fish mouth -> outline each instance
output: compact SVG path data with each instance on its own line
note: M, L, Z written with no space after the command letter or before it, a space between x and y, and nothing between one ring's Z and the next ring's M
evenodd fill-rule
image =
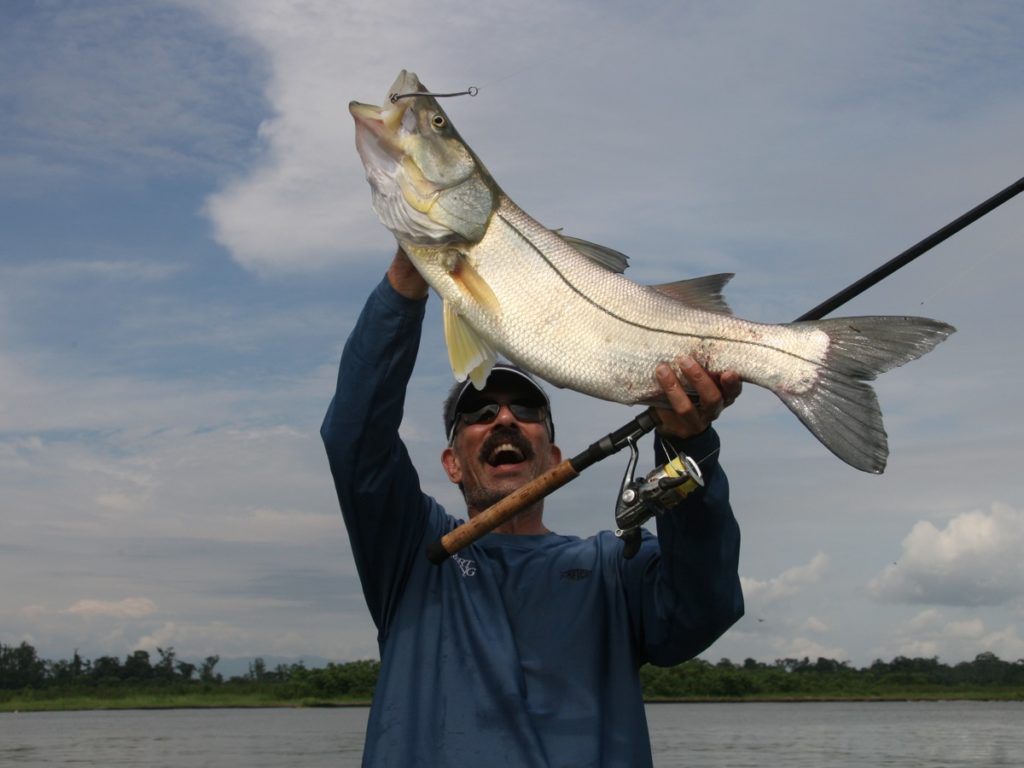
M385 143L391 148L398 149L395 140L403 119L412 99L395 97L421 92L422 86L415 73L402 70L386 94L383 107L354 101L349 102L349 110L356 122L357 130L369 132L380 142Z
M402 146L399 131L402 119L408 107L407 100L400 100L397 104L379 107L354 101L348 105L355 122L355 142L357 151L362 161L367 177L375 194L382 193L387 197L394 197L399 194L398 189L392 190L400 173L405 153Z
M355 121L357 133L357 144L362 145L369 141L373 141L393 157L400 153L398 142L398 130L409 104L401 102L383 107L352 101L349 105L349 110Z
M394 98L404 94L420 92L422 88L416 74L402 70L383 99L382 106L352 101L348 105L349 111L354 119L356 128L356 146L372 184L383 185L388 177L396 177L400 172L405 155L403 144L403 124L415 99L411 98Z

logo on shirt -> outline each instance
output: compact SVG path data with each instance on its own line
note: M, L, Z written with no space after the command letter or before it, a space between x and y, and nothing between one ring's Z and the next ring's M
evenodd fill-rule
M561 578L572 581L580 581L587 578L591 575L592 571L593 570L581 568L574 568L561 572Z
M455 555L453 555L452 560L456 563L464 577L476 576L477 569L475 561Z

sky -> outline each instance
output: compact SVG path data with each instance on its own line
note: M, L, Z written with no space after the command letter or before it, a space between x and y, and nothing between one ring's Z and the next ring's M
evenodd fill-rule
M355 148L349 100L378 103L403 67L438 92L479 87L479 96L446 101L448 115L509 196L541 222L629 253L633 280L653 283L734 271L726 295L736 315L765 323L791 320L1024 174L1024 7L1015 2L535 2L259 0L10 1L0 4L0 627L0 644L32 643L44 658L94 657L173 647L179 657L375 658L377 637L365 608L318 432L347 332L393 255L394 238L377 222ZM921 314L952 323L959 331L934 352L877 382L892 452L885 475L860 474L826 451L769 392L750 386L718 422L734 508L743 532L741 569L748 613L703 659L835 658L860 666L905 654L955 663L988 651L1008 660L1024 659L1024 405L1020 337L1024 197L1011 201L843 308L842 314ZM458 514L461 500L442 472L440 403L450 383L437 297L431 299L402 429L426 490ZM606 460L547 500L546 522L561 533L585 536L610 527L626 456ZM638 409L553 390L559 444L570 457L633 417Z

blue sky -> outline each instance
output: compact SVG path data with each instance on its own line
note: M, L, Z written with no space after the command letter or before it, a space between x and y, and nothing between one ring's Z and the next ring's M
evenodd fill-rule
M1024 114L1024 12L1017 3L491 3L174 1L11 2L0 7L0 575L0 643L32 642L45 657L94 656L173 646L181 656L317 656L340 660L375 656L374 629L365 613L317 432L344 337L394 249L375 217L354 147L348 100L379 102L400 68L410 68L438 91L480 86L480 96L450 101L449 115L507 193L540 221L629 252L633 279L652 283L729 270L737 274L726 292L737 315L770 322L789 320L1021 176ZM1021 479L1020 316L1022 201L1016 199L848 306L847 314L926 314L954 324L960 331L929 357L884 376L877 386L890 437L890 466L881 478L858 474L825 451L770 394L751 387L721 421L723 454L744 536L742 565L749 615L705 655L712 660L826 655L860 664L904 654L958 661L987 650L1009 659L1024 658L1024 486ZM427 489L455 510L460 501L441 473L439 404L450 382L434 298L403 429ZM581 536L608 526L624 462L613 458L548 500L548 525ZM556 391L559 442L570 455L630 418L633 410Z

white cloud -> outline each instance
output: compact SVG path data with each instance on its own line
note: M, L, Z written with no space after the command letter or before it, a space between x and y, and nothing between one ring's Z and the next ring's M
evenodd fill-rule
M209 197L204 209L213 226L215 239L228 249L239 263L256 271L309 269L336 262L344 252L365 243L386 244L389 238L374 222L369 203L370 198L354 148L352 121L346 103L358 95L368 101L386 89L387 83L374 83L374 93L357 94L355 84L367 74L367 58L371 59L379 41L371 41L380 18L360 14L351 4L308 3L301 13L286 9L276 2L229 2L189 4L231 30L257 43L270 59L271 71L265 94L271 105L271 114L259 125L258 136L263 150L259 164ZM400 22L389 32L386 47L392 46L408 27Z
M198 658L215 655L225 658L274 655L297 656L312 654L335 660L377 657L377 650L373 634L361 626L362 622L350 622L343 626L332 626L328 632L315 630L304 625L288 626L270 626L261 622L231 623L223 621L200 622L183 620L166 622L140 635L129 645L133 648L155 649L173 647L179 656Z
M828 569L829 559L824 553L818 552L809 563L788 569L776 577L766 580L759 580L747 577L740 577L745 599L748 605L748 612L752 612L751 607L787 600L797 595L806 589L819 583L822 576Z
M188 622L166 622L154 630L143 635L134 643L134 647L148 649L175 647L181 655L199 657L244 653L251 645L251 634L244 629L222 622L216 621L205 624L199 624Z
M790 638L780 639L773 643L778 658L812 659L825 658L841 661L848 658L847 650L840 646L830 646L802 636L798 636Z
M957 515L942 529L927 520L914 525L902 544L902 554L897 562L888 566L868 584L868 593L876 599L898 602L959 606L972 606L1012 604L1024 594L1024 564L1019 555L1024 548L1024 513L1002 503L993 503L989 512L974 511Z
M690 6L663 13L618 14L617 9L564 2L492 5L443 0L424 15L416 2L310 2L288 7L266 0L180 1L257 46L266 56L268 114L259 127L260 161L209 197L205 208L218 239L244 267L260 271L303 270L387 248L391 237L377 224L355 150L347 100L378 102L400 68L412 68L436 89L481 85L481 97L452 117L509 194L544 221L544 204L580 235L600 238L609 233L653 252L633 268L660 270L680 257L675 237L687 233L687 254L708 253L721 265L721 231L762 244L780 240L779 223L794 215L801 221L800 240L828 244L837 259L851 244L835 243L837 228L849 229L850 209L868 211L889 194L903 202L939 173L932 158L947 148L951 129L969 146L975 133L1011 146L1009 135L990 136L991 125L1012 126L1015 105L1004 106L999 99L951 113L938 83L967 78L953 65L962 56L982 54L978 35L945 36L940 54L924 40L962 22L965 12L930 13L923 29L919 13L904 7L747 7L740 15ZM971 24L986 29L986 49L1014 51L1014 40L982 14L970 12ZM811 35L793 37L792 29L847 30L825 51ZM818 167L810 186L790 183L807 166ZM458 33L459 46L423 46L423 39L447 39ZM830 209L817 204L811 217L803 210L825 196L842 200ZM927 183L931 197L950 194L950 184ZM608 107L608 93L630 93L626 103ZM962 173L981 174L977 160ZM629 188L629 205L621 205L623 186ZM804 254L774 253L776 261ZM989 110L1010 110L996 121Z
M810 616L805 621L802 627L803 630L817 633L824 633L829 631L829 626L824 622L814 616Z
M115 601L107 601L92 599L85 599L79 600L65 610L68 613L86 618L105 617L121 619L137 619L153 614L156 610L156 604L148 598L130 597Z
M0 276L5 284L10 285L13 280L24 280L27 284L39 280L68 282L91 278L98 278L110 280L145 281L161 281L180 273L186 268L184 264L177 264L170 262L144 261L139 259L114 258L77 260L57 258L53 258L43 261L7 266L0 266Z
M971 659L981 653L990 652L1005 660L1015 660L1024 657L1024 641L1014 624L1008 624L1000 628L992 628L979 616L967 614L962 610L956 610L956 616L950 616L936 609L928 609L917 614L896 627L893 646L879 654L884 657L900 655L911 657L929 657L938 656L946 660Z
M1017 630L1016 626L1010 625L1002 629L992 631L982 637L979 644L1004 660L1017 660L1024 659L1024 639Z

